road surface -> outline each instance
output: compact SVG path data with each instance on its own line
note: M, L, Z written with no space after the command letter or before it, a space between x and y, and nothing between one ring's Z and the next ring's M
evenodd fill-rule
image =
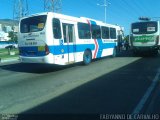
M23 64L18 62L12 63L8 63L0 64L0 112L2 115L1 117L6 117L3 115L9 114L17 114L17 118L22 118L27 117L32 114L34 116L48 115L49 114L53 117L57 116L58 117L64 115L66 118L73 115L76 119L82 115L87 115L90 117L96 117L96 119L107 119L116 115L122 118L123 117L130 119L137 119L141 117L145 117L146 114L155 119L159 119L160 117L158 113L160 113L160 99L159 95L160 87L160 61L160 56L138 56L134 57L130 52L124 52L123 50L123 54L116 58L108 57L101 59L95 60L89 66L84 66L80 64L76 64L65 66L48 65L34 64ZM142 114L142 116L134 116L134 114Z

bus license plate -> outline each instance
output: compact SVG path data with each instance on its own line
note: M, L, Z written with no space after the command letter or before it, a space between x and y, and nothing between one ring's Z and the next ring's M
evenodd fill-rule
M38 51L45 51L45 47L43 46L38 46Z

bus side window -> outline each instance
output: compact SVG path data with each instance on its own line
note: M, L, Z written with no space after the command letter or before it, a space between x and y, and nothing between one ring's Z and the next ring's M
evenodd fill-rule
M78 34L80 39L91 39L90 27L89 24L83 23L78 23Z
M116 29L114 28L110 28L110 38L112 39L116 39Z
M101 27L102 33L102 38L105 39L109 39L109 28L107 27L102 27L104 26Z
M21 30L25 33L27 33L29 31L27 25L25 23L22 28L24 28Z
M101 39L101 33L100 26L97 25L93 25L91 26L92 30L92 38L95 39Z
M64 43L73 43L74 39L74 24L62 23L63 31Z
M53 27L53 34L55 39L61 39L62 35L61 34L61 29L60 20L56 18L53 19L53 25L52 23Z
M66 30L66 25L63 23L62 22L63 31L64 43L67 43L67 39Z

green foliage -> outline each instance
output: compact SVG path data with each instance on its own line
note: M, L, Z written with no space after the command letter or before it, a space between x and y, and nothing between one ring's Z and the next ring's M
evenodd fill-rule
M10 41L17 43L18 39L17 34L14 32L12 31L8 33L9 35L8 36L10 39Z
M125 36L124 40L127 41L129 41L129 35Z
M17 57L18 59L19 53L18 49L13 49L9 51L7 50L9 49L0 49L0 59L5 60L3 59L8 59ZM11 52L14 52L16 54L14 55L10 55Z

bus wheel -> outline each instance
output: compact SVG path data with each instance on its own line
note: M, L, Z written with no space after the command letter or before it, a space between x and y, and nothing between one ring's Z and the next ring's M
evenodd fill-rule
M83 55L83 61L84 65L89 65L87 64L91 63L92 57L92 55L90 51L88 50L86 50Z

